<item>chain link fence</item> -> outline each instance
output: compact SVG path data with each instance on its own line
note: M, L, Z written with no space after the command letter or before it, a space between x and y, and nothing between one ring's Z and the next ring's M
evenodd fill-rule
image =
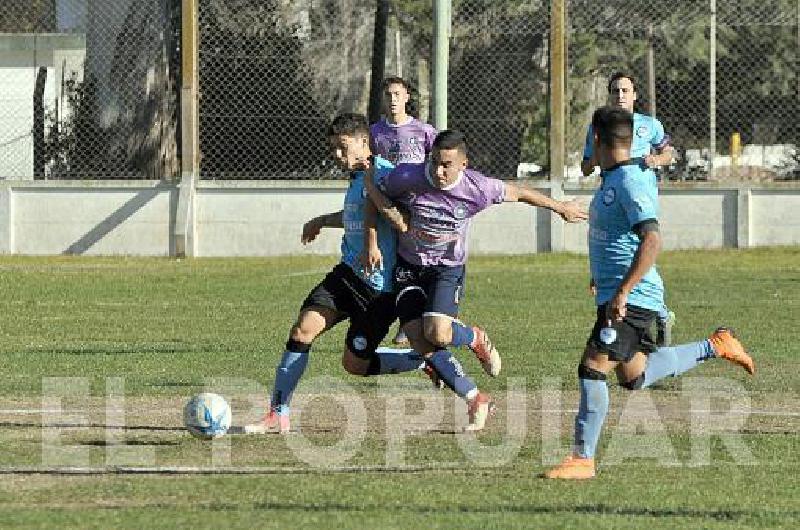
M654 115L665 125L679 156L674 166L662 170L662 177L674 180L717 178L773 179L798 178L797 154L800 99L798 68L800 5L796 0L666 0L650 2L571 0L568 5L568 158L571 177L577 178L583 143L593 109L607 101L607 80L614 71L629 71L637 78L637 111Z
M0 6L0 178L37 179L110 178L170 179L177 174L178 160L176 133L178 120L176 79L178 59L177 37L180 24L179 0L4 0Z
M638 77L638 111L655 114L663 123L681 157L661 174L666 179L746 178L761 179L798 178L799 81L797 76L800 6L798 0L567 0L567 177L579 180L579 165L586 128L593 109L607 101L606 79L615 71L628 70ZM4 0L0 14L0 178L127 178L170 179L179 173L178 95L181 0ZM376 0L199 0L200 136L202 179L315 179L343 177L329 164L324 130L337 112L368 112ZM463 130L469 139L472 165L496 177L545 176L549 173L550 0L453 0L448 85L448 126ZM384 74L404 76L414 87L415 115L427 122L431 117L432 2L428 0L389 0Z

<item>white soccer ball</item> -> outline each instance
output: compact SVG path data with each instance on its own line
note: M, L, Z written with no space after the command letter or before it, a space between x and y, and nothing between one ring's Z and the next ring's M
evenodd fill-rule
M187 429L193 436L204 439L211 439L218 438L224 435L230 427L232 419L231 409L226 401L222 396L212 393L202 393L190 398L184 409L184 423Z

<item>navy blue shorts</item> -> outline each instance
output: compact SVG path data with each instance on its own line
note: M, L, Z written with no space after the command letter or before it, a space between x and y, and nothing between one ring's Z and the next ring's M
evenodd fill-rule
M588 340L587 345L608 356L609 360L623 362L629 362L637 352L650 353L658 349L651 333L651 327L657 316L658 312L632 305L626 305L626 315L621 322L613 322L611 327L612 331L602 331L608 326L607 304L603 304L597 307L597 315L595 324Z
M394 294L376 291L361 278L347 265L339 263L326 276L309 294L302 305L301 311L314 307L322 307L334 310L339 314L339 318L334 325L346 319L351 321L345 338L348 349L360 358L369 358L374 352L388 332L396 317L395 310Z
M465 280L465 269L464 265L456 266L423 266L411 264L399 257L394 272L397 312L401 325L424 316L430 316L441 315L455 318L458 316L459 304L462 298Z

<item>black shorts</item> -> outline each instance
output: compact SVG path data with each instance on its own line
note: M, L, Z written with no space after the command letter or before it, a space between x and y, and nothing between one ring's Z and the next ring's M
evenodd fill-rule
M607 308L607 303L597 307L597 318L587 344L601 353L606 353L611 361L627 362L638 352L649 353L658 349L651 333L652 326L657 316L658 312L631 305L626 305L626 315L621 322L612 322L613 332L601 332L608 325Z
M346 342L348 349L358 357L367 358L373 354L389 330L396 317L394 294L381 292L374 289L362 279L346 264L340 262L326 276L308 295L302 305L301 311L314 306L332 309L338 312L340 316L336 323L346 319L350 319L350 326L347 331Z
M411 264L399 257L394 274L395 284L397 312L401 324L426 316L437 315L443 315L455 318L458 316L459 304L462 298L465 279L465 266L423 266Z

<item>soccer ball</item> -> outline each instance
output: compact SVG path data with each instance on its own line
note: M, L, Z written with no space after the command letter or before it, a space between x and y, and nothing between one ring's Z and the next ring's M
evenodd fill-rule
M212 393L201 393L191 398L187 403L184 409L184 425L193 436L204 439L211 439L218 438L224 435L230 427L232 418L230 407L222 396Z

